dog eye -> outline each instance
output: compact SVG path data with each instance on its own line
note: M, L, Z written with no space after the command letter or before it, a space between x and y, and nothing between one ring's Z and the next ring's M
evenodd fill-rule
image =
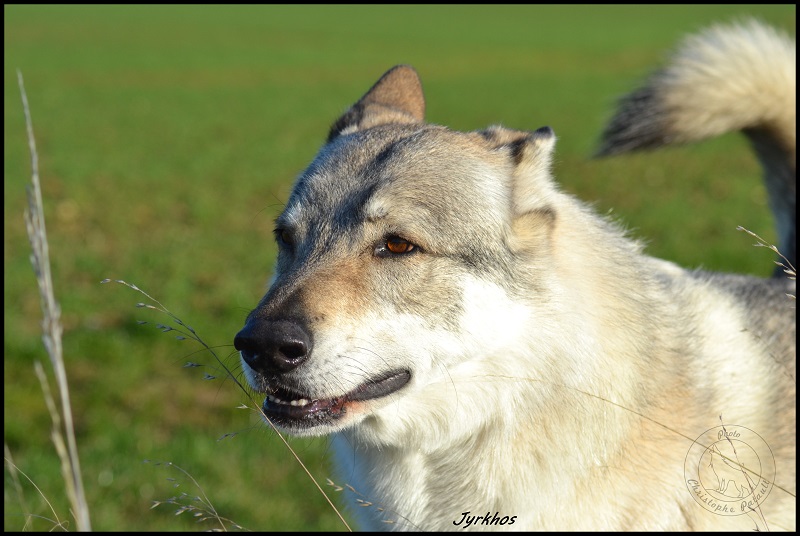
M408 254L417 250L417 246L410 242L398 236L389 236L382 245L376 248L376 252L379 256L400 255Z
M291 233L285 229L277 228L274 232L276 239L278 243L285 246L290 247L294 245L294 240Z

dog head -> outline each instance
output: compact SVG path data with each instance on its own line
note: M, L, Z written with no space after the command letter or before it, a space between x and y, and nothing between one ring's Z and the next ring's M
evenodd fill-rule
M556 191L548 175L555 137L548 126L531 133L496 127L468 134L424 123L425 104L419 79L412 67L400 66L391 69L331 127L328 140L307 170L300 175L274 230L279 252L273 283L234 340L251 387L266 394L263 411L275 425L299 435L328 434L361 423L376 441L388 441L412 427L408 414L426 412L445 428L463 412L464 418L482 418L480 392L481 373L504 374L503 354L516 351L511 341L520 340L534 312L522 297L538 284L531 263L547 261L547 239L556 218L549 201Z

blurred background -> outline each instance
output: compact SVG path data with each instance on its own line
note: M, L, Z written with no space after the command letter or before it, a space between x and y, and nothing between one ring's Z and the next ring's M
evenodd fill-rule
M185 492L184 504L203 494L221 515L250 530L344 530L344 526L284 445L245 404L248 400L212 355L200 345L153 327L170 319L157 311L134 307L146 298L124 285L99 283L107 277L137 284L195 330L237 378L242 373L231 341L268 282L275 254L270 230L294 179L321 146L331 123L391 66L406 62L419 70L427 97L429 121L461 130L479 129L495 123L529 131L549 124L559 137L554 172L563 188L626 223L634 236L647 239L649 253L689 266L766 275L772 272L772 254L735 229L738 224L775 241L757 162L741 136L731 135L699 145L605 160L589 158L617 99L657 66L680 37L714 22L754 15L795 35L795 6L741 5L681 6L4 6L4 442L15 466L31 479L15 484L7 464L4 476L4 530L50 530L61 520L74 530L57 456L50 438L51 424L33 362L49 363L41 339L41 310L23 218L31 167L16 69L24 76L36 138L55 292L62 309L64 351L84 483L95 530L198 530L219 527L176 512L177 505L150 506ZM343 495L330 486L329 441L289 439L292 447L338 506Z

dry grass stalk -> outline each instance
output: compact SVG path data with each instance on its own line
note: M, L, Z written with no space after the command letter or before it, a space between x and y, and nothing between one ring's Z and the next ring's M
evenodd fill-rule
M209 521L219 524L219 528L213 528L207 529L211 532L228 532L228 525L237 530L246 530L240 525L226 518L220 516L203 489L193 476L180 467L170 462L154 462L155 465L161 465L178 470L191 480L195 487L199 490L201 495L192 495L184 492L163 501L153 501L151 508L152 509L162 505L170 505L179 507L173 514L177 516L185 513L189 513L195 518L198 523ZM175 482L175 487L180 486L175 479L169 477L170 482ZM150 460L145 460L146 464Z
M757 240L756 247L764 247L772 251L778 255L782 261L774 261L777 266L784 272L789 280L796 280L796 269L792 264L779 250L775 245L770 244L757 234L743 227L739 226L738 225L737 230L746 232ZM796 299L796 295L791 294L786 295L792 299Z
M61 337L63 329L60 320L60 308L55 299L50 269L49 254L39 179L38 159L29 106L23 83L22 74L18 71L18 80L26 123L28 141L32 165L32 184L27 187L28 207L25 213L26 227L32 249L31 260L38 284L43 314L42 326L43 330L43 341L51 362L56 380L60 401L60 412L51 394L44 373L40 374L44 389L45 398L53 418L52 437L61 462L63 475L70 504L79 531L91 531L91 526L87 502L85 498L75 437L69 393L62 351Z

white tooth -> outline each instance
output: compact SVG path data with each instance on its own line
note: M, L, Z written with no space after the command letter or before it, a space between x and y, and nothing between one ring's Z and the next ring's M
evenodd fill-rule
M312 401L304 398L296 399L290 401L286 401L279 398L273 395L267 395L267 400L274 404L285 405L289 405L297 407L302 407L307 405L311 403Z

